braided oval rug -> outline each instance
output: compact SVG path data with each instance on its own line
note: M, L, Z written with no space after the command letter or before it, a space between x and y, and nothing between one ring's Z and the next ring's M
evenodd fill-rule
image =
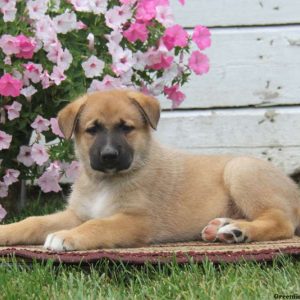
M50 251L40 246L22 246L0 247L0 257L12 258L11 257L26 259L28 261L35 260L44 261L50 259L56 262L71 263L93 263L105 258L114 261L119 261L131 263L142 264L146 262L153 263L164 263L176 260L179 263L184 263L192 261L197 262L201 262L207 259L213 262L227 262L250 261L271 261L279 255L286 254L300 257L300 237L295 237L292 239L263 242L257 242L242 244L236 244L206 243L201 241L197 241L180 243L171 243L152 245L148 247L136 248L98 249L99 250L81 251L59 252Z

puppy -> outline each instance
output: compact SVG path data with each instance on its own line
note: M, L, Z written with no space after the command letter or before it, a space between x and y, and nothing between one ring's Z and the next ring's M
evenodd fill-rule
M64 211L45 216L31 217L19 222L0 226L0 245L33 244L44 244L46 248L57 251L120 247L135 247L160 242L185 241L202 238L206 242L218 241L230 243L292 238L300 222L300 196L296 185L286 176L268 163L251 157L209 156L186 154L160 145L152 136L152 130L156 129L160 115L160 104L155 98L133 91L116 91L96 92L82 97L67 105L58 115L59 126L68 140L74 135L76 153L81 165L80 174L73 186L67 207Z

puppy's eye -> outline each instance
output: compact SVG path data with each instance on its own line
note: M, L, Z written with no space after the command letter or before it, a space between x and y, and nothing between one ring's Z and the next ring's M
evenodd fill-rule
M97 127L99 126L92 126L88 128L85 130L85 131L91 135L95 135L97 132L99 128Z
M134 130L135 128L132 126L127 125L122 123L122 124L119 125L119 129L123 131L124 133L128 133Z

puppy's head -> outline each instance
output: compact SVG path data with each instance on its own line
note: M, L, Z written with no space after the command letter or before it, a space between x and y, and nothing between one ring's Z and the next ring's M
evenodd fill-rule
M58 117L59 126L67 139L70 139L74 133L77 154L85 166L99 172L108 173L116 173L134 168L143 160L148 150L151 137L151 128L156 129L160 115L160 109L159 102L154 98L138 92L128 91L110 91L108 92L97 92L83 96L69 104L59 112Z

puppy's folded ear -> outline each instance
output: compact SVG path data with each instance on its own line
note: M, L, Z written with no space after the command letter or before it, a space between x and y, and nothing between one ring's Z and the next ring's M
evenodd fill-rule
M58 123L60 128L66 139L70 139L71 138L76 126L81 110L82 110L87 99L87 95L85 95L81 97L72 102L62 109L58 114Z
M160 106L159 101L155 98L153 97L139 92L129 91L128 96L137 107L140 111L143 116L151 127L156 130L158 122L159 122L160 114Z

